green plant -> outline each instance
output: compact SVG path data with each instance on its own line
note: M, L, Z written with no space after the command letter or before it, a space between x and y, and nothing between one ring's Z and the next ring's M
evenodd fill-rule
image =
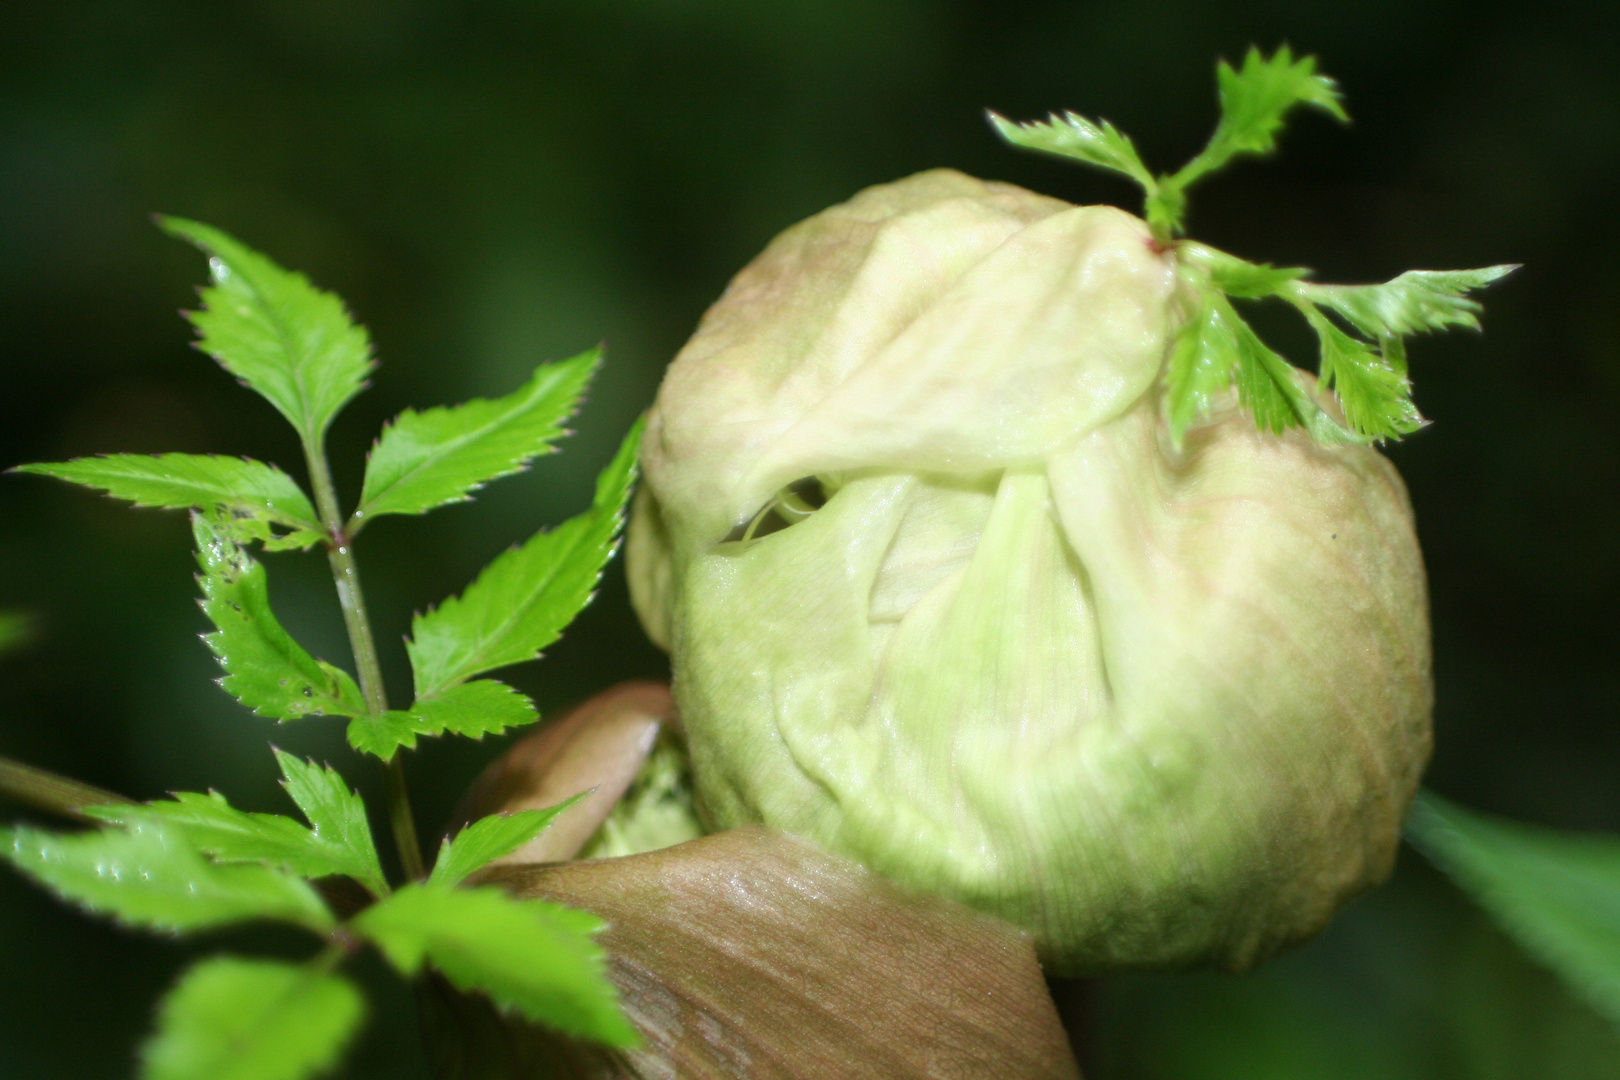
M1318 285L1304 269L1255 264L1181 236L1188 186L1238 157L1272 151L1285 115L1301 104L1344 118L1334 83L1285 49L1217 68L1221 118L1207 147L1179 172L1155 177L1118 129L1071 113L1023 126L991 116L1008 141L1129 176L1146 190L1147 220L938 169L870 189L783 232L738 276L671 367L652 412L626 554L633 599L650 635L670 649L701 801L718 827L758 821L812 838L901 882L1003 917L1031 933L1047 970L1070 975L1206 964L1240 970L1319 930L1342 903L1387 876L1429 749L1431 696L1426 587L1410 506L1396 471L1371 445L1416 430L1404 339L1479 321L1472 293L1512 268L1406 273L1379 285ZM1314 378L1265 345L1236 304L1274 299L1293 306L1318 336Z
M369 338L335 298L214 228L165 217L160 226L206 252L213 279L192 319L201 349L274 406L297 429L314 499L280 468L248 459L180 454L107 456L18 468L94 487L139 506L191 510L205 611L216 629L205 638L225 672L220 685L256 713L283 723L321 715L346 718L349 744L378 759L387 774L387 809L405 882L386 880L361 798L334 769L276 751L285 789L306 819L237 810L215 791L138 804L10 763L0 767L0 790L99 827L73 834L19 825L0 833L0 849L13 865L60 896L130 926L184 935L253 919L284 922L310 932L320 948L303 964L218 955L191 967L160 1005L157 1030L142 1050L142 1075L157 1080L304 1077L332 1067L363 1018L362 996L340 967L357 949L373 946L407 979L431 965L461 989L483 992L499 1007L575 1036L621 1046L635 1042L592 937L603 924L588 913L464 883L470 874L535 837L572 804L482 818L442 843L429 870L418 844L401 753L423 736L492 734L539 718L531 700L485 673L539 657L588 601L615 546L635 473L639 423L600 476L591 509L499 555L462 593L415 617L408 646L416 693L407 708L389 707L352 547L359 532L378 515L419 514L463 499L492 479L520 471L558 440L600 361L598 350L538 368L527 384L506 397L402 414L384 428L369 456L358 507L342 514L323 445L334 416L362 388L374 364ZM308 653L276 622L254 543L269 551L325 547L359 678ZM349 877L368 895L357 911L336 911L313 881ZM0 638L17 637L24 624L7 616Z

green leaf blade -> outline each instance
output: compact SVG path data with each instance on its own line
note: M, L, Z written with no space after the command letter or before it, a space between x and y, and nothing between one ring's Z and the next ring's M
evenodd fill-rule
M566 433L563 424L575 409L600 360L600 349L593 349L566 361L540 366L527 384L512 394L492 400L473 400L461 405L418 412L407 410L386 427L369 457L360 507L355 516L355 528L382 514L418 514L449 503L463 501L489 481L520 471Z
M338 297L315 288L303 275L286 270L216 228L179 218L162 217L158 223L168 234L187 241L207 253L214 284L203 290L204 308L188 316L199 333L199 347L252 389L267 399L298 431L307 445L317 446L337 412L363 388L372 364L370 340L364 330L352 321Z
M1408 271L1383 284L1352 286L1299 283L1297 295L1335 311L1369 337L1403 336L1456 326L1478 330L1481 305L1467 295L1502 278L1518 268L1514 265L1501 265L1479 269L1456 271Z
M1428 792L1421 793L1407 824L1407 838L1444 870L1532 954L1557 973L1599 1012L1620 1026L1620 836L1574 834L1497 819L1467 811Z
M283 721L314 714L353 716L366 711L358 687L347 673L314 658L286 633L274 616L269 603L265 571L230 534L229 522L215 516L193 513L193 527L202 574L198 577L204 594L201 606L217 629L204 638L226 672L220 685L253 711Z
M182 830L151 817L128 821L128 825L75 834L59 834L21 826L0 834L0 853L27 875L65 899L129 925L176 932L194 931L257 919L286 921L324 935L334 924L329 910L306 882L263 865L217 865L202 857Z
M1210 414L1218 397L1232 385L1239 361L1237 340L1228 323L1214 305L1205 303L1181 329L1172 348L1166 371L1167 402L1170 433L1174 444L1180 447L1186 431L1194 422Z
M1221 118L1208 146L1171 179L1172 185L1181 189L1240 155L1265 155L1275 149L1276 140L1287 114L1298 105L1313 107L1344 123L1348 121L1335 80L1315 72L1315 57L1307 56L1295 60L1289 48L1283 45L1269 59L1252 46L1238 70L1223 60L1216 66Z
M327 851L338 872L346 874L366 885L376 895L387 893L387 887L380 863L364 802L334 768L299 759L278 749L274 753L283 773L285 789L309 821L313 838Z
M592 508L552 530L540 532L520 547L508 550L491 563L460 596L413 620L413 638L407 642L419 699L429 699L477 674L536 658L589 601L616 546L628 497L635 478L635 463L643 422L638 420L599 479Z
M434 697L419 699L408 709L358 717L349 726L349 740L354 749L389 760L399 747L415 748L417 736L437 736L447 732L478 738L537 721L538 710L527 696L496 680L479 679L439 691Z
M314 510L307 496L290 476L273 466L245 458L173 453L156 455L119 454L75 459L67 462L20 465L14 471L48 476L101 490L113 497L132 502L135 506L174 509L222 506L236 513L250 515L298 529L320 530Z
M112 805L87 808L86 813L101 820L130 826L145 819L178 830L193 847L222 863L267 863L310 878L343 872L306 827L287 816L247 812L234 808L219 793L176 792L169 799L136 805Z
M476 870L524 845L545 830L557 816L577 803L587 793L582 793L552 807L491 815L468 825L454 836L444 840L429 879L430 884L447 887L458 884Z
M323 1073L335 1065L364 1018L364 1001L356 986L340 975L287 963L220 956L200 962L186 972L160 1005L157 1031L142 1048L141 1080L300 1080Z
M1313 308L1305 307L1306 318L1320 339L1320 383L1335 393L1341 403L1346 420L1352 430L1371 441L1398 438L1417 430L1426 423L1412 401L1410 383L1405 374L1404 363L1391 363L1370 345L1346 333Z
M497 1005L567 1033L619 1046L632 1045L638 1037L619 1009L616 991L605 975L603 954L591 937L603 926L593 915L542 901L515 899L495 888L449 888L422 884L408 886L358 915L351 925L372 940L401 973L413 976L429 961L461 989L485 991Z
M1053 114L1043 121L1015 123L992 112L987 115L993 127L1008 144L1075 160L1099 168L1120 173L1134 180L1151 194L1157 183L1143 163L1131 140L1106 120L1093 121L1072 112Z

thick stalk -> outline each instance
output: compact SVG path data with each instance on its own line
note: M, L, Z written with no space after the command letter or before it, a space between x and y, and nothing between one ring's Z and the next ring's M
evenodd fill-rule
M77 821L89 822L95 820L82 812L85 807L116 804L128 804L134 800L6 758L0 758L0 796Z
M369 712L379 715L388 709L385 688L349 536L338 505L323 447L317 443L306 442L305 447L317 508L328 539L328 556L356 665L360 688ZM389 815L402 866L407 877L413 880L425 877L425 867L408 796L402 756L398 751L384 766Z

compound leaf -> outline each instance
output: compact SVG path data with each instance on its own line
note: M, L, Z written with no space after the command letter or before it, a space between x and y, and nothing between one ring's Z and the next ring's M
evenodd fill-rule
M458 884L474 871L522 846L540 834L556 817L586 795L582 793L552 807L491 815L466 826L454 836L443 840L429 880L430 884L448 886Z
M158 224L169 234L190 242L208 254L213 285L202 290L204 309L188 315L199 334L198 346L249 387L263 396L296 428L307 446L318 446L336 413L363 388L372 364L370 341L364 329L352 322L338 297L315 288L303 275L286 270L217 229L181 218L161 217Z
M988 118L1002 138L1010 144L1068 158L1126 175L1151 192L1157 183L1140 158L1131 140L1106 120L1093 121L1072 112L1050 115L1047 120L1016 123L991 112Z
M14 471L50 476L102 490L113 497L131 501L138 507L181 508L222 506L235 513L253 516L297 529L321 531L309 499L290 476L275 467L249 459L222 456L170 453L157 455L119 454L75 459L68 462L20 465Z
M133 817L124 825L75 834L59 834L22 826L0 833L0 851L23 872L66 899L130 925L180 932L204 929L254 919L285 920L324 934L332 927L332 915L305 881L264 865L218 865L205 858L191 842L186 828L172 825L150 816Z
M349 724L349 740L355 749L389 759L398 747L414 748L417 735L435 736L448 732L477 738L536 721L539 715L531 699L497 680L479 679L447 689L430 698L419 699L407 710L392 710L379 716L358 717Z
M142 1048L142 1080L300 1080L331 1069L363 1020L364 1004L360 991L346 978L305 965L221 956L204 960L188 970L160 1004L157 1030Z
M361 503L354 520L355 529L381 514L417 514L448 503L462 501L488 481L517 472L566 433L562 423L572 414L600 359L600 349L593 349L569 360L540 366L528 383L512 394L492 400L474 400L458 406L404 412L385 428L368 460Z
M241 702L261 715L287 720L313 714L352 716L366 711L357 686L347 673L314 658L285 632L270 609L264 567L250 556L232 534L232 522L225 516L193 512L193 524L202 572L199 578L204 597L200 605L218 629L204 638L226 672L220 684Z
M509 549L484 569L462 595L413 620L413 638L406 644L414 671L417 699L431 699L476 674L536 658L590 600L605 565L615 549L627 500L635 475L635 463L643 422L636 422L612 462L599 477L592 508L552 530L540 532L520 547Z
M570 1034L622 1046L635 1042L637 1034L618 1009L616 991L604 974L603 954L591 937L604 925L594 915L542 901L516 899L495 888L449 888L414 883L362 912L350 925L372 940L401 973L413 977L429 961L460 989L484 991L497 1005Z
M1620 836L1575 834L1526 825L1473 813L1425 791L1420 796L1407 825L1407 836L1495 918L1524 948L1559 974L1599 1012L1620 1025Z
M1397 337L1454 326L1479 329L1478 317L1483 307L1466 295L1503 277L1518 268L1514 265L1500 265L1481 269L1454 271L1408 271L1383 284L1353 286L1300 283L1299 294L1316 304L1331 308L1370 338Z

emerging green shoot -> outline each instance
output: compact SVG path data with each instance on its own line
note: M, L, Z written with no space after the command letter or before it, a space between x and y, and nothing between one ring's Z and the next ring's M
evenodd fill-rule
M1302 426L1323 444L1396 440L1425 424L1410 395L1404 337L1455 326L1477 328L1480 305L1467 295L1514 270L1508 265L1465 271L1409 271L1382 285L1338 286L1308 282L1309 270L1252 263L1182 238L1189 186L1238 157L1271 154L1288 112L1303 104L1347 122L1336 83L1316 71L1314 57L1295 58L1285 45L1268 58L1252 47L1238 70L1223 61L1216 66L1221 117L1207 147L1177 172L1156 176L1144 165L1130 139L1108 123L1069 113L1019 125L992 113L991 122L1006 141L1128 176L1144 189L1146 218L1158 244L1176 255L1183 286L1186 321L1171 350L1163 375L1169 431L1175 443L1233 386L1262 431ZM1261 299L1279 297L1300 310L1319 340L1318 386L1311 387L1287 361L1263 344L1226 298ZM1336 397L1342 421L1316 401L1318 389ZM1359 337L1336 324L1341 318Z
M538 657L589 600L617 543L635 471L639 423L603 474L591 509L498 558L463 595L416 619L410 650L419 695L405 710L388 707L351 545L362 525L381 514L416 514L457 501L554 449L600 361L599 349L539 368L525 385L506 397L402 414L384 429L370 456L357 509L347 517L340 509L324 447L326 429L373 369L369 338L334 297L208 225L163 217L161 227L207 251L213 281L192 319L206 352L283 414L299 435L314 498L276 466L239 458L182 454L116 455L20 467L105 491L140 506L191 510L204 612L216 628L204 638L224 669L220 685L255 713L281 721L324 715L347 718L350 744L387 762L389 813L406 878L426 879L398 752L424 734L484 735L537 720L534 703L510 686L473 675ZM290 923L320 936L327 949L304 965L217 957L190 969L160 1008L158 1032L143 1049L143 1075L151 1080L215 1080L223 1076L292 1080L330 1069L362 1020L360 993L332 968L365 942L373 943L408 976L432 962L458 986L485 991L498 1006L579 1036L622 1045L634 1040L591 936L602 926L592 915L459 884L479 868L530 840L570 804L474 822L444 846L429 883L393 888L385 877L363 801L333 768L277 752L286 790L307 819L238 810L217 793L184 792L149 804L86 805L85 789L19 768L9 786L102 828L68 836L20 826L0 833L0 855L64 898L132 925L180 933L258 919ZM270 607L266 567L251 554L255 542L270 551L326 546L360 678L311 655L281 626ZM345 924L309 882L336 875L358 881L375 903ZM0 644L23 633L19 621L0 621Z

